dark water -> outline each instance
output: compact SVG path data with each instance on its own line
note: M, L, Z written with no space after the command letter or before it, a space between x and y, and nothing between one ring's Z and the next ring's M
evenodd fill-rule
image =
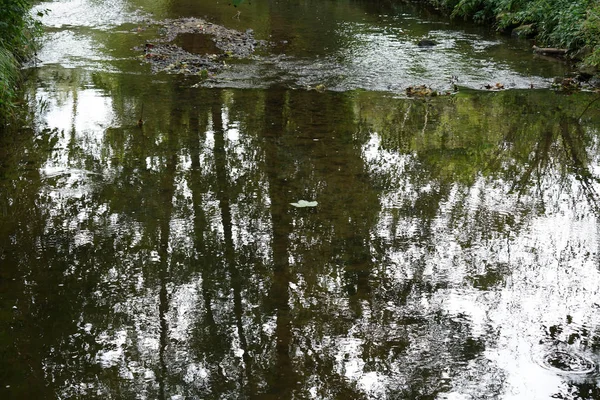
M42 4L54 12L46 19L48 38L38 66L31 69L28 90L32 117L0 140L0 399L600 399L600 198L600 115L596 93L561 93L546 89L491 92L462 89L457 95L425 99L404 99L401 89L423 75L442 86L445 72L431 71L434 60L424 61L425 72L390 76L332 78L330 64L318 67L314 60L339 56L361 40L377 62L390 55L369 41L388 32L410 31L415 38L435 32L436 40L456 43L456 63L437 66L467 70L473 66L460 58L458 41L496 44L480 51L480 62L516 82L545 82L566 66L533 58L521 45L478 30L454 27L433 15L376 2L254 2L236 8L215 2L93 2L81 0ZM136 29L148 18L160 19L184 15L204 16L237 29L253 28L259 37L277 36L285 45L206 82L173 75L151 75L132 49L156 32ZM250 73L286 65L260 83ZM304 79L322 83L336 90L304 90ZM335 61L340 68L354 69L362 56ZM489 81L473 73L464 79L472 89ZM289 77L303 62L318 72ZM331 28L343 26L354 32L335 37ZM293 207L298 200L317 201L316 207ZM392 41L399 49L414 39ZM380 91L390 81L399 89Z

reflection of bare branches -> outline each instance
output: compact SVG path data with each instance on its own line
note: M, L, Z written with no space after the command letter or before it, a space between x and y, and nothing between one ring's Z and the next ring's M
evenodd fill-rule
M268 390L269 398L291 398L298 383L297 376L298 372L294 369L290 355L290 347L293 341L293 336L289 302L290 267L289 262L289 237L292 230L292 222L287 207L285 188L281 183L276 173L281 167L277 143L279 134L284 131L283 126L285 126L281 111L284 100L279 97L280 93L277 92L268 97L265 105L267 109L265 113L271 121L264 124L271 129L267 133L265 156L269 193L271 202L272 246L273 279L269 297L272 306L276 311L276 325L275 329L276 341L276 359Z
M511 191L517 189L520 196L523 193L529 182L531 182L533 173L537 171L537 175L536 179L538 188L541 194L542 190L540 177L544 174L550 158L550 150L555 138L554 132L549 128L543 131L534 151L534 155L525 171L519 180L515 181L510 190Z
M595 179L589 169L583 129L579 123L565 117L561 121L558 127L564 153L564 163L569 166L570 171L579 182L591 207L596 215L600 215L599 197L594 186ZM521 196L530 182L535 182L539 193L543 193L542 180L548 171L548 166L552 157L551 152L553 145L557 140L557 136L551 127L547 127L541 134L529 163L522 175L511 187L511 191L516 189ZM560 185L567 185L567 174L563 174Z
M593 100L589 103L588 104L580 115L577 119L578 120L580 120L587 111L591 106L594 103L598 100L600 100L600 96Z
M191 142L189 146L191 159L190 185L192 198L192 203L194 219L194 246L197 257L203 258L207 251L203 231L207 223L202 201L201 191L202 177L200 173L200 159L199 144L195 141L198 140L200 122L194 113L190 119L190 130L196 134L190 136ZM210 335L217 336L212 308L212 299L210 295L209 286L210 278L206 272L208 268L204 267L201 270L201 290L206 311L206 322L210 330ZM200 264L206 267L208 263L204 262Z
M575 174L575 178L579 181L591 208L598 217L600 213L599 197L594 187L594 178L588 167L589 163L585 151L586 147L583 140L584 134L580 125L575 123L576 135L572 135L569 122L563 119L560 124L561 131L561 135L563 139L563 145L570 161L572 162L573 173Z
M400 132L403 132L407 121L409 117L410 112L412 108L412 102L408 102L408 106L404 114L404 117L401 124L400 128Z
M597 235L596 233L597 249L598 247L597 254L599 254L600 252L600 217L597 213L596 218L596 223ZM600 258L598 257L596 257L597 269L600 270Z
M167 289L167 285L170 280L169 275L169 246L171 215L173 208L173 204L172 199L175 192L175 174L177 167L177 156L174 151L167 160L167 163L162 181L160 185L160 193L161 201L158 205L161 211L160 230L159 254L160 258L159 277L160 282L159 297L159 315L160 337L159 360L160 364L159 387L160 399L166 399L165 387L165 383L167 379L167 367L165 354L168 344L168 332L167 315L169 307L169 297ZM171 128L168 133L170 141L174 141L173 134L173 128ZM172 115L171 119L172 123L179 120L179 115Z
M215 284L215 265L218 261L210 255L212 243L208 243L205 232L209 224L202 195L205 191L207 186L206 177L202 175L201 155L200 150L202 146L199 142L205 139L204 131L200 130L208 125L207 113L200 112L191 114L190 121L190 153L191 159L190 182L194 220L194 244L196 259L200 272L200 288L205 311L204 318L198 322L198 334L202 335L205 331L208 337L201 336L196 348L208 359L213 373L211 378L210 387L223 387L227 379L221 366L226 348L225 339L218 328L214 308L218 316L219 309L214 304L213 292Z
M254 393L253 385L252 366L252 361L248 349L247 341L243 326L242 318L243 312L241 290L242 292L242 278L236 262L235 251L233 240L232 225L233 227L230 205L228 177L223 123L221 115L220 102L214 102L212 109L213 130L215 134L214 149L214 153L217 183L217 196L219 200L225 243L225 261L228 267L232 286L234 301L234 311L238 335L240 342L240 346L243 351L244 366L250 394ZM244 388L243 382L240 382L241 387Z
M429 110L428 104L425 105L425 110L424 121L422 131L422 135L425 135L426 129L428 124L428 120Z

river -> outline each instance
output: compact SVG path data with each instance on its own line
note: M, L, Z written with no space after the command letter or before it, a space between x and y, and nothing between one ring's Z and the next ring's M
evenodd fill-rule
M45 11L43 47L27 71L26 94L30 115L0 139L0 393L2 399L575 399L600 399L600 113L596 93L553 89L553 78L571 72L567 64L533 55L527 41L502 36L486 28L450 21L432 11L403 2L332 0L230 2L178 0L62 0L39 3L33 11ZM177 17L198 18L252 35L263 44L246 60L226 59L220 72L207 75L152 73L141 47L158 39L165 28L158 22ZM407 88L424 85L440 95L408 97ZM418 46L422 39L434 40L434 46Z

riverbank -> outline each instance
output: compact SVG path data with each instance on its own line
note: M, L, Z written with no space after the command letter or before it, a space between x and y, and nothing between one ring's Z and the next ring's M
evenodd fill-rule
M552 1L542 0L525 1L521 0L479 0L475 1L459 0L419 0L419 2L431 5L455 18L461 18L484 24L493 24L497 30L517 36L531 38L538 47L551 48L560 50L559 54L563 54L566 59L579 63L579 69L589 75L598 75L600 64L600 3L592 0L556 0Z
M20 67L23 62L31 57L35 51L35 39L38 35L40 27L30 13L31 3L27 0L0 0L0 35L0 128L5 125L16 110L16 101L21 74Z

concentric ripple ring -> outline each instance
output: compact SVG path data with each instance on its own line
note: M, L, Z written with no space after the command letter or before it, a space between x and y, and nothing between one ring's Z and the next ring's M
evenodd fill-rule
M592 361L578 354L561 351L555 351L546 354L543 359L543 365L547 368L556 372L572 374L588 374L593 373L596 369L596 364Z

